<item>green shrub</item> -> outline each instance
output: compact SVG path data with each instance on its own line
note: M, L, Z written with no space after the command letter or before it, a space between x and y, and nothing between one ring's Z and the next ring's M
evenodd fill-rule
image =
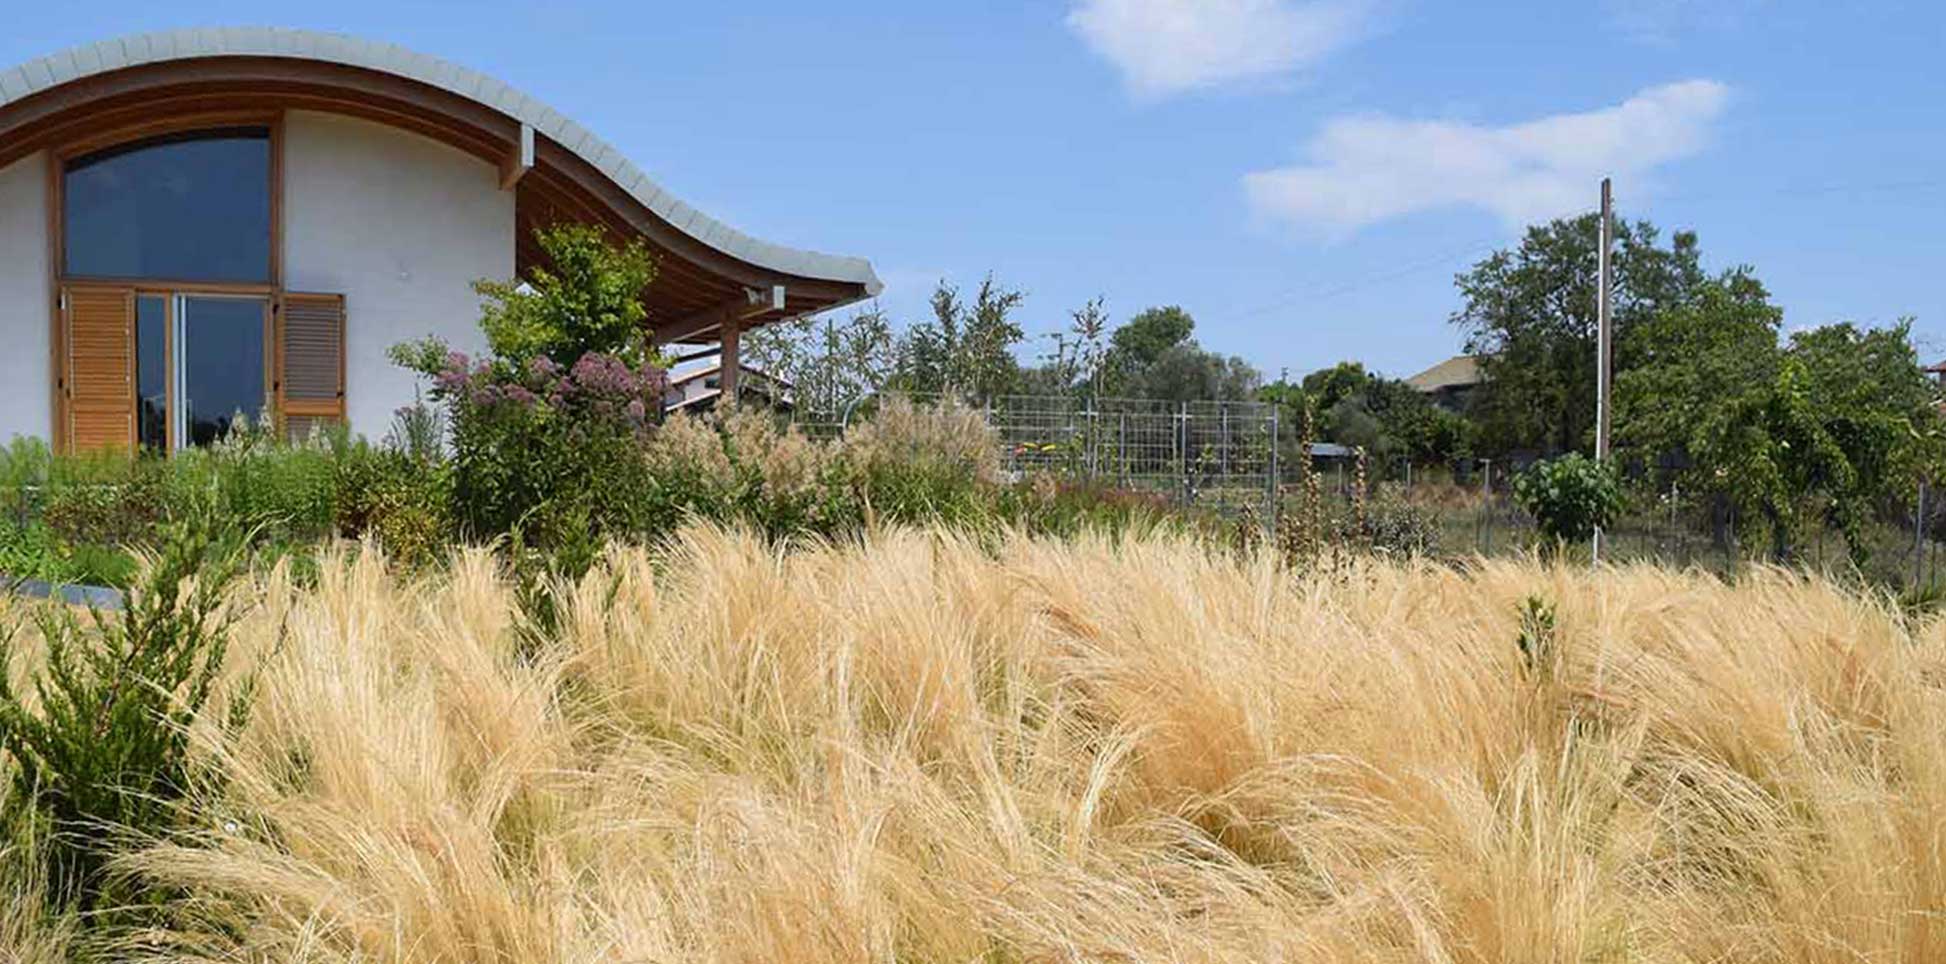
M10 519L0 522L0 578L64 581L60 543L46 527L38 523L21 525Z
M1538 463L1515 478L1513 495L1520 506L1534 516L1543 534L1558 544L1586 541L1599 529L1611 526L1626 506L1620 481L1611 466L1574 453Z
M349 447L337 465L335 526L338 533L350 538L371 537L394 561L413 569L440 562L452 540L450 473L445 462L420 449L402 445L374 446L362 440Z
M146 897L111 877L107 867L118 838L164 834L175 826L177 805L191 790L187 726L210 700L224 660L229 622L221 601L241 558L234 543L195 527L173 524L120 614L91 613L85 620L68 607L42 607L36 619L46 646L45 669L32 679L33 698L16 690L7 674L0 673L0 746L15 763L4 814L15 828L37 822L51 831L44 853L49 900L59 907L93 911L141 902ZM11 665L18 624L0 635L0 665Z
M529 544L541 545L585 523L599 537L619 537L640 528L645 477L640 442L667 384L645 338L642 292L656 275L652 255L638 242L615 244L598 226L560 225L535 232L549 268L533 269L524 282L481 281L474 285L486 302L480 322L491 355L477 362L433 339L393 347L394 361L433 379L432 400L443 408L452 448L451 514L463 535L486 542L519 531Z
M273 543L311 543L332 533L336 514L338 465L346 446L342 429L296 444L283 441L266 429L245 426L207 448L186 450L167 460L171 489L165 501L170 517L178 517L209 502L234 525L256 533L261 541Z
M992 520L996 514L1017 516L1021 504L1005 502L1001 497L998 437L978 410L953 400L923 407L901 397L886 398L869 420L854 425L837 445L873 518L916 525L933 521L948 525L970 525Z
M158 523L169 517L175 489L168 464L151 459L124 460L118 479L93 471L51 479L41 497L41 520L62 542L114 547L129 546L148 537ZM61 459L56 465L66 464L69 460Z
M1031 534L1070 537L1085 533L1134 534L1174 526L1188 531L1209 520L1194 518L1157 493L1118 489L1096 483L1066 482L1044 474L1016 484L998 487L990 497L995 521Z

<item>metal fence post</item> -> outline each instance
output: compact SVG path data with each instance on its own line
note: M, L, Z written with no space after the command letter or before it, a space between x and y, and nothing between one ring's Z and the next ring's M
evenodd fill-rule
M1919 591L1923 575L1925 523L1927 488L1926 483L1922 480L1918 487L1915 517L1914 568L1912 589L1915 593Z
M1267 531L1274 534L1279 527L1281 510L1280 429L1281 425L1280 410L1272 407L1269 418L1269 430L1270 448L1268 462L1267 495L1269 502L1266 513Z
M1177 420L1178 456L1178 470L1181 481L1181 497L1184 505L1188 507L1193 501L1193 483L1191 479L1188 454L1189 444L1189 420L1188 403L1179 403Z
M1122 487L1127 488L1129 483L1129 459L1126 432L1127 415L1126 411L1119 411L1118 416L1118 431L1116 451L1116 458L1118 465L1117 471L1120 478Z

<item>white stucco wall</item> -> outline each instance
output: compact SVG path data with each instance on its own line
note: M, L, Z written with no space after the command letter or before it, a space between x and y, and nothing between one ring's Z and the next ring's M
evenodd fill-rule
M345 294L347 309L347 402L352 431L378 440L390 429L394 410L413 401L416 379L386 358L387 349L398 342L434 335L473 355L485 345L478 329L479 301L469 285L478 278L511 278L515 264L514 192L499 190L496 168L464 153L410 133L365 121L320 113L290 112L285 123L284 271L288 290Z
M48 438L51 431L51 370L50 351L51 311L48 268L45 154L35 153L0 170L0 445L22 434Z

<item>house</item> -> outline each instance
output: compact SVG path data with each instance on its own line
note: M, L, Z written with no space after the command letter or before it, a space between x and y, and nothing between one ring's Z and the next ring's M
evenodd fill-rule
M672 373L664 399L664 411L697 413L713 410L723 396L722 362L718 361L686 371L679 369ZM794 406L791 382L743 364L735 381L739 400L745 403L759 404L776 411L789 412Z
M1485 382L1478 356L1463 355L1450 358L1406 380L1407 384L1428 397L1438 407L1453 412L1464 412L1476 390Z
M416 378L386 358L391 345L433 334L468 352L483 347L472 280L509 278L539 263L533 230L562 221L594 223L645 242L659 259L659 277L644 294L656 340L716 345L733 391L742 330L871 298L882 286L867 261L791 249L746 236L674 198L610 146L557 111L487 76L387 44L294 29L206 29L135 36L77 47L0 73L0 339L0 441L19 435L46 437L63 451L137 447L165 452L217 438L235 412L274 411L294 433L331 420L375 438L416 394Z

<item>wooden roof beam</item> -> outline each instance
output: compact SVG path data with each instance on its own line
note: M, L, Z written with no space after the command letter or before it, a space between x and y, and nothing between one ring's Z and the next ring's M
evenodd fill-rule
M654 340L659 344L696 340L699 336L719 332L726 326L738 326L741 322L784 310L786 295L786 285L773 285L768 292L758 289L746 288L741 298L734 298L674 322L655 326L653 330Z

